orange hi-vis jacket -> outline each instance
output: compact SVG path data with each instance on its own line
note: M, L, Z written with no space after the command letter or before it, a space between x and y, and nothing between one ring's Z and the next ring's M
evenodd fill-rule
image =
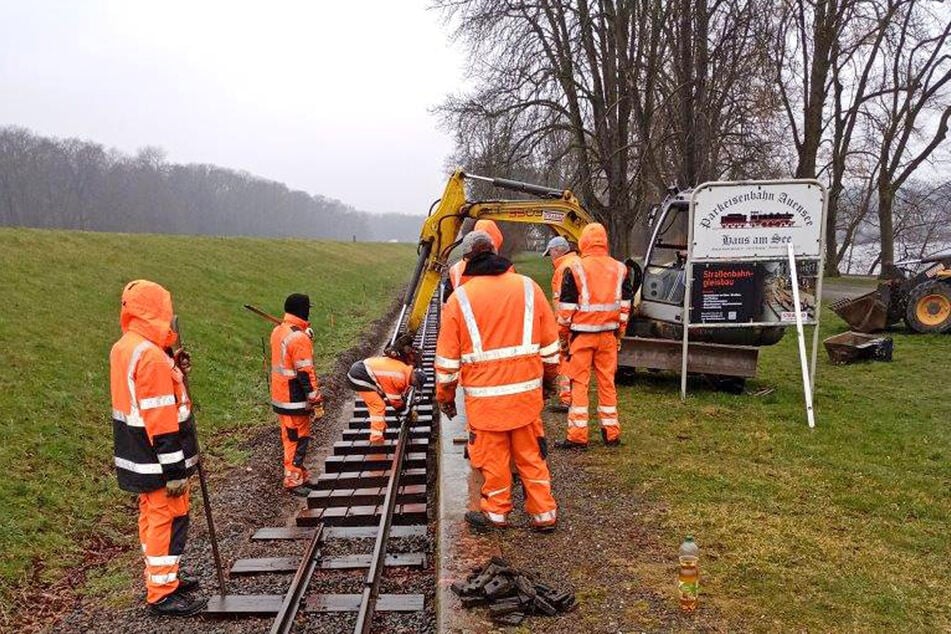
M565 270L581 259L576 252L571 251L552 261L554 269L552 280L552 300L557 311L558 304Z
M273 329L270 340L272 357L271 396L273 410L279 414L303 416L307 414L311 408L307 400L315 398L319 395L319 384L314 368L312 343L305 331L309 326L309 322L289 313L284 313L283 322Z
M181 372L164 348L174 345L176 337L171 328L173 312L170 294L160 285L144 280L138 280L128 284L123 291L120 323L123 334L110 351L110 367L114 455L119 487L128 492L145 493L163 489L168 481L181 480L192 474L198 462L196 437L190 402Z
M633 292L626 265L608 256L606 231L600 223L592 223L584 227L579 243L581 256L565 270L558 302L558 325L563 336L571 333L592 333L614 331L619 335L623 334L629 317Z
M405 396L411 385L413 367L398 360L388 357L371 357L354 364L348 374L348 379L354 388L359 388L363 391L376 392L386 399L392 407L398 409L402 407Z
M444 309L437 345L436 367L437 399L440 403L453 402L457 385L463 386L469 427L476 430L505 431L536 423L543 404L542 387L544 378L552 380L557 375L559 352L556 323L549 304L539 286L530 278L509 271L510 262L493 254L483 252L470 261L469 270L475 274L451 296Z

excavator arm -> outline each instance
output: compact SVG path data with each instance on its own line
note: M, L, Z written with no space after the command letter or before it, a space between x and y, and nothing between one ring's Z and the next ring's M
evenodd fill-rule
M419 327L426 312L428 304L448 266L448 258L452 250L458 243L460 230L466 218L548 225L558 234L575 243L579 241L582 228L594 221L570 190L557 190L537 185L504 179L484 177L457 171L450 177L442 197L422 227L418 249L419 257L414 275L405 297L400 323L408 316L407 330L413 332ZM534 195L530 199L466 201L465 184L466 179L488 182L499 188Z

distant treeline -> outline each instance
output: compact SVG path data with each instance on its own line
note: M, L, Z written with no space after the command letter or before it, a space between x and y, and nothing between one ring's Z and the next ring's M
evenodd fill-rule
M167 162L162 149L146 147L131 156L89 141L43 137L21 127L0 127L0 225L104 231L317 238L338 240L417 241L422 217L400 214L368 214L334 199L289 189L286 185L244 172L203 164L182 165Z

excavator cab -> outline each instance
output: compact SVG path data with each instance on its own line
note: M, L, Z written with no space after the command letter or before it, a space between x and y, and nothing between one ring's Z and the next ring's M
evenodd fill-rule
M668 322L681 322L684 297L689 227L689 199L678 193L672 193L649 217L652 225L651 236L645 258L639 315Z

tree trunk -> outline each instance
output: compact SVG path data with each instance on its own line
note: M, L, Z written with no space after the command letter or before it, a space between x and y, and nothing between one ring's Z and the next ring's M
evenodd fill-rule
M881 250L879 259L884 270L886 264L894 264L894 237L893 214L893 206L894 194L888 186L880 186L878 194L878 213L879 221Z

